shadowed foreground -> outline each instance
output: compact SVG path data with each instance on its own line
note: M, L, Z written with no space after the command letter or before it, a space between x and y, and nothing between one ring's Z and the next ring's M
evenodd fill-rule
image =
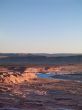
M28 83L15 84L9 85L11 84L4 84L0 83L0 110L82 110L82 83L78 82L70 81L57 80L53 80L37 78L37 79L30 80Z

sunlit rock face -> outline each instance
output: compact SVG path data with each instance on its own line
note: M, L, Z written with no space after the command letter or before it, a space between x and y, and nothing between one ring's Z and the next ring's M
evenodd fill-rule
M26 68L24 72L25 73L30 73L28 72L35 73L36 73L40 70L36 68Z
M14 74L16 75L12 74L13 75L8 75L2 78L0 82L7 83L8 84L12 84L12 83L16 84L21 83L25 81L29 81L38 77L33 73L23 73L22 75L18 75Z
M47 73L52 72L52 73L56 72L60 72L61 71L61 67L34 67L30 68L26 68L24 72L25 73L30 73L28 72L35 73Z
M45 68L43 67L34 67L30 68L26 68L24 72L25 73L31 73L29 72L33 73L46 72Z
M65 74L78 72L82 72L82 65L78 64L76 65L67 65L53 66L47 66L41 67L37 67L25 68L27 69L23 72L26 72L31 73L29 72L36 73L56 73L54 72L59 73L65 73Z
M48 72L52 72L50 73L56 72L60 72L61 71L61 67L51 67L46 71Z

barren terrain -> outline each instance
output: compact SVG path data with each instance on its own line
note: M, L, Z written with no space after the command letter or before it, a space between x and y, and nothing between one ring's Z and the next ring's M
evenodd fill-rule
M75 74L80 72L81 75L82 71L82 65L80 64L76 64L78 65L71 65L45 66L33 66L29 67L11 66L6 66L8 67L1 66L0 69L0 106L0 110L82 110L82 82L74 80L63 80L52 78L54 79L46 78L41 78L37 77L37 74L39 74L39 72L44 72L44 74L47 74L47 72L52 72L52 74L56 73L57 74L67 74L72 73L70 74ZM19 74L18 72L19 70ZM11 77L12 76L14 77Z

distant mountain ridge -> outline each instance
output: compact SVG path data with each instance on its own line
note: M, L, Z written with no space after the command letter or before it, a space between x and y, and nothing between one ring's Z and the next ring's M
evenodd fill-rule
M0 56L9 56L7 57L14 56L33 56L31 55L38 56L42 56L51 57L64 56L71 56L82 55L82 54L76 53L77 54L71 53L56 53L52 54L48 53L0 53Z
M15 54L11 53L10 54L8 53L3 53L5 54L1 53L0 54L0 64L17 64L21 65L34 64L40 64L41 65L46 64L50 65L59 64L69 64L82 63L82 54L45 54L43 53L41 54L42 53L38 54L37 53L33 54L35 53L31 54L21 53L22 54L14 53ZM2 57L3 56L5 57Z

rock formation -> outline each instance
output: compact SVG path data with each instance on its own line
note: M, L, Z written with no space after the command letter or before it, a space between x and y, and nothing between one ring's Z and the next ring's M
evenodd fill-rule
M4 77L0 79L0 82L10 84L14 83L13 84L23 83L21 82L29 81L38 77L33 73L24 73L20 75L16 74L8 74Z

